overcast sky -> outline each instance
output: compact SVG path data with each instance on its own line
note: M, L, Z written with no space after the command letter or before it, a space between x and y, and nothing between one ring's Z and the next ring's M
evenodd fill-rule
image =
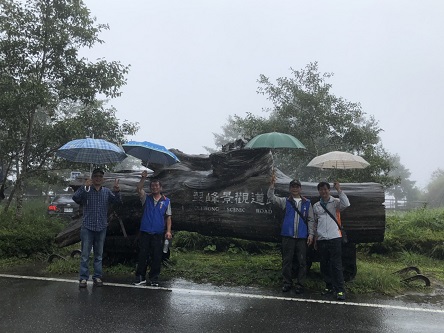
M411 173L410 179L416 181L419 188L426 186L433 171L444 167L443 132L442 94L444 75L444 1L420 0L301 1L297 0L168 0L160 1L138 0L85 0L86 4L100 23L108 23L111 29L102 33L101 37L105 42L87 53L87 57L91 60L101 57L131 65L127 84L123 89L123 96L110 102L118 109L117 118L140 123L140 132L129 140L150 141L191 154L207 153L202 146L214 146L213 133L220 133L229 115L245 116L247 112L266 117L262 109L270 105L265 97L256 93L258 76L263 73L273 81L277 78L291 75L289 68L301 69L311 62L318 61L320 72L333 72L333 93L353 102L360 102L366 115L373 115L384 131L381 135L382 143L388 152L399 155L402 163Z

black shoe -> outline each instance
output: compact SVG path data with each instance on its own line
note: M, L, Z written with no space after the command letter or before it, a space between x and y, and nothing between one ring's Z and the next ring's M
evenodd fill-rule
M83 279L79 281L79 288L86 288L87 286L87 280L85 279Z
M336 296L337 301L338 300L345 301L346 299L345 293L343 292L338 292Z
M321 293L321 295L329 295L334 293L334 290L329 288L325 288Z
M103 281L99 278L94 278L93 281L93 285L97 287L102 287L103 285Z
M140 275L136 276L136 279L132 284L137 286L146 285L146 278L143 276Z
M150 285L154 287L158 287L159 285L158 281L151 281Z
M301 284L297 284L294 289L295 289L295 293L298 294L300 294L304 293L304 288Z
M291 286L289 285L284 285L282 288L282 292L289 292L291 290Z

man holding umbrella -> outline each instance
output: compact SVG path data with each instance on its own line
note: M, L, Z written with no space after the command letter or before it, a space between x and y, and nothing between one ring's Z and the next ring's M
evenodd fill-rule
M321 199L313 205L314 216L316 223L316 230L317 236L316 243L316 247L319 251L320 257L320 268L326 287L322 294L334 294L338 300L346 300L342 263L342 240L343 234L341 230L341 225L340 212L351 205L347 196L341 189L339 182L335 180L334 187L338 193L339 198L335 198L330 195L330 184L326 182L320 182L317 187Z
M108 205L111 203L121 203L120 189L117 178L114 183L113 191L105 187L102 187L104 172L100 169L94 169L92 173L92 179L87 179L84 185L79 188L75 193L72 198L76 203L83 205L83 222L80 233L81 239L80 279L79 288L86 288L89 277L89 256L92 249L94 253L94 269L93 280L94 286L100 287L103 285L102 278L102 257L107 228Z
M306 275L306 259L307 247L313 243L314 235L314 223L312 206L309 200L301 196L301 184L299 180L292 180L289 185L290 196L288 198L278 197L274 194L275 176L273 173L271 180L270 186L267 193L269 200L283 210L285 214L281 229L282 243L282 267L283 283L282 292L288 292L292 287L293 272L297 272L297 283L295 287L295 292L299 294L304 292L304 283Z
M149 259L151 260L149 275L149 279L152 286L158 286L158 280L161 268L162 258L162 249L165 238L171 240L171 205L170 200L161 193L162 188L159 180L155 179L151 180L150 185L151 194L147 195L143 188L147 175L147 171L143 170L140 182L137 186L137 189L143 208L142 218L140 227L139 246L139 255L136 273L136 281L132 284L137 285L146 285L146 279L147 264Z

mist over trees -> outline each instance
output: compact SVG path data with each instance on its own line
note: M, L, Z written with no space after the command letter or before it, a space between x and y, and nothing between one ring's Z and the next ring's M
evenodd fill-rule
M432 173L431 179L429 183L426 188L427 192L424 195L424 199L426 200L428 207L435 208L444 207L444 169L438 169Z
M401 164L399 156L395 154L391 156L391 162L393 166L389 173L390 176L398 180L396 184L386 189L386 193L393 196L395 202L394 204L396 208L399 201L405 201L412 202L420 200L423 194L420 189L415 186L416 182L409 179L411 175L410 171L403 165Z
M102 31L109 29L107 24L98 24L82 1L52 0L30 0L26 1L0 0L0 201L4 199L7 187L10 195L4 206L5 211L16 198L17 218L21 212L25 184L60 182L60 178L54 171L73 167L72 163L56 158L55 151L69 140L94 136L121 145L125 140L125 136L136 134L139 124L119 120L113 107L107 106L108 100L120 96L120 90L126 83L126 76L130 67L119 62L102 59L91 61L79 55L81 48L90 48L105 42L98 37ZM383 184L393 196L410 200L418 196L418 190L409 179L410 173L400 162L399 157L389 154L383 147L379 134L382 130L375 119L364 112L359 104L334 95L329 81L333 73L319 73L318 65L315 61L298 70L290 69L290 75L273 80L262 74L258 80L258 93L263 95L272 103L272 107L264 110L266 116L262 117L248 113L245 117L233 116L229 117L220 134L214 134L216 146L220 147L239 138L251 139L258 134L275 131L292 134L308 148L306 152L290 150L275 150L273 154L276 166L288 175L302 180L313 181L334 177L343 182L377 182ZM334 150L346 151L362 156L370 163L370 167L362 170L344 170L326 171L305 167L313 157ZM427 200L432 200L434 205L442 204L443 197L440 191L443 170L436 170L428 187Z
M389 187L399 183L399 178L390 176L390 172L394 167L391 156L383 147L379 135L382 130L374 118L365 114L359 103L350 102L342 97L335 96L331 91L332 85L327 81L332 77L333 73L320 73L316 61L299 70L290 69L291 76L277 78L275 83L265 76L260 74L258 92L272 102L273 107L263 110L268 113L268 117L261 117L249 113L243 118L236 115L229 118L227 124L223 126L221 134L214 134L216 146L221 146L242 137L248 140L259 134L273 131L291 134L300 140L307 148L305 154L299 150L277 150L273 151L276 166L292 177L308 181L315 181L331 177L337 178L343 182L377 182ZM344 170L324 171L306 166L313 157L335 150L349 152L361 156L371 164L368 168L359 170Z

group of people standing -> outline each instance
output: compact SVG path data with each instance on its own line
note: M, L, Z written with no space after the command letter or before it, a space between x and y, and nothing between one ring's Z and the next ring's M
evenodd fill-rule
M320 252L320 270L326 285L323 294L333 294L339 300L345 300L344 279L342 269L342 237L340 212L350 205L347 195L342 191L338 182L333 183L339 198L330 195L330 183L322 182L316 185L321 199L312 206L311 201L301 195L302 185L299 180L292 180L289 185L290 197L280 197L275 195L275 177L273 174L267 194L270 201L285 212L281 228L282 244L282 260L283 292L289 292L293 287L296 293L303 293L307 269L306 266L307 250L311 245ZM112 190L102 186L105 173L100 169L94 169L91 177L74 194L73 201L84 206L83 221L80 233L81 239L81 252L79 284L80 289L86 287L89 276L89 258L92 248L94 253L93 274L93 284L98 287L102 286L102 258L107 226L108 205L113 203L122 204L118 179L115 180ZM171 201L161 193L162 188L159 180L152 179L150 183L150 195L144 191L144 184L148 175L147 171L143 171L137 187L143 210L139 236L139 254L134 285L143 285L150 284L157 287L162 261L162 249L165 239L171 240ZM146 280L148 261L150 261L148 280ZM293 276L298 282L293 286Z
M93 266L94 272L92 277L94 286L99 287L103 286L102 275L102 258L107 226L108 205L114 203L118 204L122 203L118 179L115 180L112 190L102 186L104 178L104 171L96 168L92 173L92 178L86 180L84 185L79 188L72 197L76 203L83 205L83 221L80 233L81 243L81 253L79 279L79 288L86 288L89 277L89 257L93 248L94 260ZM135 285L144 285L148 283L154 286L158 286L158 280L161 268L163 251L162 250L165 239L171 239L171 209L170 200L161 193L162 188L160 180L152 179L150 183L150 194L146 193L143 188L147 175L147 171L143 171L140 181L137 186L137 191L141 201L143 210L139 236L139 251ZM148 261L150 263L149 280L146 279Z
M348 198L342 190L338 182L334 182L334 187L338 193L338 199L330 195L330 184L326 182L320 182L317 186L320 198L313 206L308 198L301 196L302 186L300 180L292 180L289 185L290 197L280 197L275 195L275 177L273 174L267 194L270 201L285 211L281 229L282 243L282 260L283 292L288 292L294 287L295 293L303 293L307 269L306 265L307 259L307 248L312 245L320 253L320 269L326 286L321 294L332 294L339 300L346 300L342 264L342 237L340 212L351 205ZM293 287L293 279L295 275L297 282Z

